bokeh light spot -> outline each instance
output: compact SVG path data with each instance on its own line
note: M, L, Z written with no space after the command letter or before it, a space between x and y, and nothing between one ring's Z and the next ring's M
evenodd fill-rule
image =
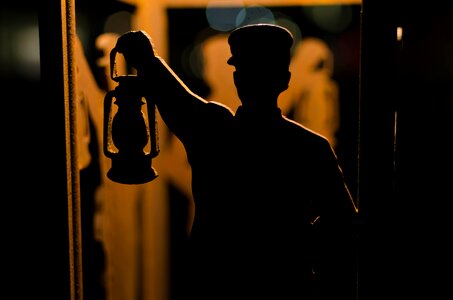
M352 11L351 7L342 5L321 5L323 6L308 7L303 9L307 16L319 27L323 29L332 33L342 32L352 21Z
M236 21L236 27L244 25L260 23L275 23L275 19L274 15L271 10L263 6L257 5L245 7L241 10L237 16Z
M210 27L216 30L224 32L231 30L235 28L235 23L237 16L240 12L243 6L242 1L210 1L207 6L205 14Z

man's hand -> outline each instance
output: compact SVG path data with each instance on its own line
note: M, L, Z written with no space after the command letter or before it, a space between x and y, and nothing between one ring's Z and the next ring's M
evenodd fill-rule
M139 30L135 31L130 31L123 34L118 38L115 48L117 49L118 53L122 53L126 60L127 64L136 69L139 73L143 71L147 64L155 57L156 53L153 48L152 41L148 34L146 32Z

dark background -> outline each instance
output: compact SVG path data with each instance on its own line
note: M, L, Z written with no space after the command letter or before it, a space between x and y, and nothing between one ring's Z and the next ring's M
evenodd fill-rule
M359 190L361 225L359 264L359 300L406 299L451 299L451 230L452 226L451 207L452 157L451 144L452 88L453 78L451 55L453 9L450 1L434 1L418 3L407 0L364 0L362 17L359 123ZM58 68L51 74L45 73L42 82L22 76L15 61L6 59L1 63L2 119L2 239L4 286L3 293L14 299L70 299L71 292L70 283L68 215L65 145L63 99L52 92L61 85ZM54 1L10 2L1 3L0 15L2 54L12 51L12 37L24 23L31 22L37 25L39 10L43 61L49 64L46 55L62 52L59 46L60 8ZM400 47L395 38L395 26L403 26L405 30L403 51L398 54ZM397 148L394 143L395 108L398 112ZM50 66L41 64L42 71ZM91 8L96 11L97 0Z

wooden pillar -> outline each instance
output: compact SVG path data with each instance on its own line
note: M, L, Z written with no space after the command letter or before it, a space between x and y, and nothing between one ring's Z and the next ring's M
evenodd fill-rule
M39 26L41 77L41 95L28 103L30 126L36 141L31 149L33 153L31 175L35 196L27 199L34 202L30 207L35 209L30 226L30 244L34 236L37 240L30 248L35 268L33 277L28 277L28 281L37 283L33 298L82 300L82 286L80 216L79 174L77 166L76 143L76 106L74 82L74 53L75 19L74 0L62 0L58 1L41 1L39 8Z

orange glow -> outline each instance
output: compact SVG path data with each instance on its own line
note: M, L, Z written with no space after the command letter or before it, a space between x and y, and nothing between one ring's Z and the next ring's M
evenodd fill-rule
M210 5L216 5L223 6L228 5L233 6L240 1L244 5L272 5L276 6L307 5L331 5L360 4L363 2L360 0L248 0L236 1L214 0L194 0L190 1L182 0L166 0L168 1L161 1L166 3L169 7L198 7ZM136 0L139 2L146 2L146 0Z
M402 40L403 36L403 28L401 27L397 27L397 40L400 41Z

